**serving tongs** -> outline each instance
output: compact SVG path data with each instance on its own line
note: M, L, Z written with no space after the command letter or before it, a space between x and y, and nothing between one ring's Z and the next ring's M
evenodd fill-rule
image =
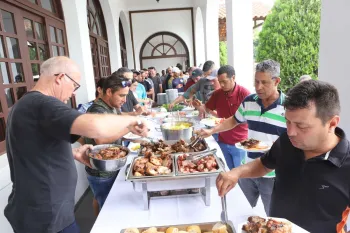
M221 199L222 209L220 219L221 217L221 222L226 225L226 226L228 230L228 232L236 233L235 229L232 224L232 222L228 220L227 208L226 195L224 195ZM224 170L225 172L225 168L223 168Z
M186 160L195 161L196 161L204 157L210 155L208 154L212 154L216 153L217 149L215 148L208 151L206 151L196 152L188 153L188 157L187 155Z
M188 146L191 148L195 149L194 146L201 140L203 139L199 136L197 136L194 140L190 142Z

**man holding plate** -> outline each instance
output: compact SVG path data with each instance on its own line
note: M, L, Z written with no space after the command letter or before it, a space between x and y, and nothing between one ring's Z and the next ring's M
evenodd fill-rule
M209 130L201 129L201 136L207 137L215 133L231 130L242 123L248 123L248 138L255 139L267 143L272 142L278 139L280 135L286 131L286 121L284 115L285 111L283 105L285 96L282 92L278 90L278 85L281 81L280 77L280 64L272 60L266 60L256 65L255 82L255 86L256 94L248 95L243 101L234 115L215 127ZM239 184L242 190L252 207L256 206L260 194L266 214L269 216L270 201L275 179L275 172L272 171L263 177L257 178L245 178L239 180ZM262 156L263 152L256 152L248 151L246 158L241 162L244 164Z

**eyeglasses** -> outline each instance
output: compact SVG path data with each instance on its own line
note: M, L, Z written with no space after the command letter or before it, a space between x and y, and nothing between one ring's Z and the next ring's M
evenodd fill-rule
M64 75L70 79L73 83L74 87L74 91L75 91L80 88L80 84L79 84L68 75L65 73L63 73ZM58 76L61 74L54 74L54 76Z
M128 87L130 87L132 83L129 81L122 81L121 83L123 88Z

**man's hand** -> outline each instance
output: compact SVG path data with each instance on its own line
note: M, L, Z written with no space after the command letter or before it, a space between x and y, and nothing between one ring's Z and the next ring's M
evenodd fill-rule
M212 129L201 129L198 133L198 135L202 138L206 138L212 135L213 133Z
M86 155L86 151L93 148L93 146L89 144L87 144L80 147L72 149L72 151L74 159L87 166L91 168L90 160L88 156Z
M192 103L194 107L198 107L202 105L202 102L200 100L196 99L192 101Z
M141 119L137 118L138 119L134 121L136 122L131 123L127 128L134 134L144 137L148 135L149 130L147 126L146 122Z
M168 109L171 110L172 110L175 104L174 103L170 103L168 106Z
M222 197L225 195L237 184L239 177L234 168L233 170L232 170L228 172L224 172L220 173L216 180L216 184L219 196Z

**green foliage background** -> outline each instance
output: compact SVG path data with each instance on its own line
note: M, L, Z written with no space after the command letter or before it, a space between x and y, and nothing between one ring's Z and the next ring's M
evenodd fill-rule
M219 45L220 61L220 66L227 65L227 45L225 41L221 41L220 43L219 41Z
M281 63L281 80L280 89L285 92L297 83L300 76L305 74L309 74L316 79L318 71L319 38L321 6L321 0L277 0L271 12L267 17L263 25L262 30L259 35L258 45L256 53L256 58L257 62L267 59L272 59Z

